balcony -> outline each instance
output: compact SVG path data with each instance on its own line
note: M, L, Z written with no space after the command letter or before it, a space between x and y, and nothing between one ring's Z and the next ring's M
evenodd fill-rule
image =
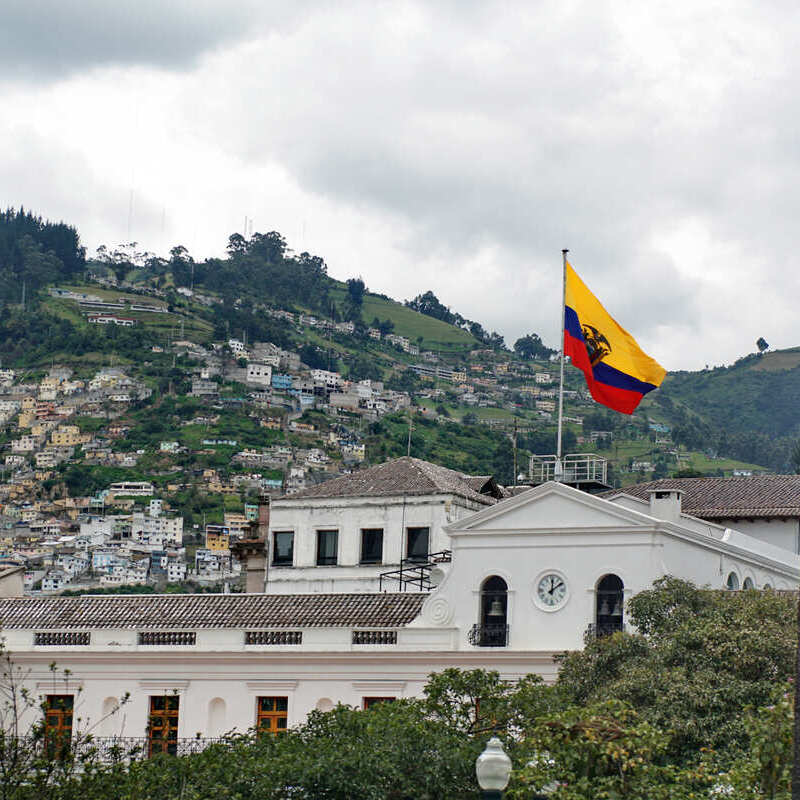
M623 632L627 629L621 620L618 622L611 622L598 624L594 623L589 624L584 634L584 641L588 642L611 635L618 632Z
M504 647L508 645L509 626L504 624L488 625L481 625L475 624L469 632L468 637L469 643L474 646L485 647Z

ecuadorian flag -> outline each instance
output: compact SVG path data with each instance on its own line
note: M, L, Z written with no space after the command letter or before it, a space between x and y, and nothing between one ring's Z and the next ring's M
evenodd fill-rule
M595 401L619 412L632 414L644 395L660 385L667 372L657 362L641 350L634 338L612 318L575 272L570 264L566 264L564 354L570 357L573 364L583 371L591 394Z

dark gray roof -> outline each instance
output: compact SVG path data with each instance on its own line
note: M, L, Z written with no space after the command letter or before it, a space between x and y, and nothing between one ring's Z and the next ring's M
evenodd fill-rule
M316 594L294 595L233 594L155 595L121 595L69 597L17 597L0 599L0 629L64 630L69 629L174 629L232 628L254 630L270 628L351 627L399 627L407 624L418 615L426 593L376 593L371 594Z
M604 493L607 498L623 492L646 501L651 490L679 489L682 493L682 511L704 519L767 518L800 517L800 475L768 475L762 476L721 478L717 477L664 479L634 485L621 490Z
M368 497L405 495L416 496L450 494L462 497L484 505L493 505L496 501L495 497L478 492L475 487L491 492L494 481L488 476L469 476L417 458L401 457L376 466L334 479L287 496L285 499Z

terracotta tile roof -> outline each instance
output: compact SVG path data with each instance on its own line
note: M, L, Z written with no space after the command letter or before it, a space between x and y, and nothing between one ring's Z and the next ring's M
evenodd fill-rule
M234 628L241 629L335 627L401 627L417 616L427 595L423 593L376 593L372 594L317 594L295 595L232 594L160 595L119 595L71 597L17 597L0 599L0 628L53 630L110 628L119 629L173 629Z
M282 499L368 497L402 495L420 496L442 494L453 494L486 505L492 505L497 501L491 496L479 493L474 487L480 483L481 488L490 482L490 477L469 476L417 458L401 457L352 474L343 476L303 490Z
M800 517L800 475L770 475L764 476L722 478L715 477L663 479L635 485L603 494L606 498L622 492L647 501L649 489L678 489L682 491L682 510L691 515L706 519Z

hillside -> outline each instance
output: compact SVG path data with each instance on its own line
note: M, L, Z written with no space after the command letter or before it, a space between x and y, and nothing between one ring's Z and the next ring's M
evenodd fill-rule
M755 461L779 470L788 468L794 443L800 436L800 416L797 411L797 399L800 394L800 347L786 350L745 356L731 366L699 371L671 373L653 399L654 408L684 436L684 442L693 446L710 448L749 461Z
M555 389L550 376L549 351L535 334L525 338L533 350L509 351L502 337L448 309L429 290L405 304L368 290L360 277L342 281L329 277L323 258L305 253L294 255L278 232L230 238L227 258L195 262L183 247L173 247L169 259L160 259L131 245L103 249L85 263L77 232L62 223L54 225L26 212L6 212L0 219L0 275L12 275L15 287L28 287L25 308L10 295L0 319L0 357L2 365L40 376L56 362L89 379L97 367L121 366L154 390L153 403L165 392L187 393L200 370L198 360L182 358L176 340L200 345L200 361L222 365L222 394L248 404L242 361L220 350L227 341L266 342L297 354L306 367L335 371L346 381L374 380L410 398L416 420L413 454L470 472L501 472L503 480L513 481L512 439L517 432L517 468L524 470L529 454L555 451ZM729 368L671 373L660 390L648 396L632 417L610 413L590 402L580 372L567 368L565 451L596 451L610 459L617 484L683 471L717 474L740 470L790 470L800 425L795 409L800 383L800 348L743 357ZM366 431L362 419L353 438L367 442L367 459L372 462L406 451L407 417L389 415ZM240 437L247 447L256 447L265 433L257 428ZM99 312L120 316L120 324L96 324ZM287 409L298 401L278 395L275 402ZM195 448L198 442L180 437L186 448Z
M389 299L384 296L366 292L363 300L362 317L369 325L374 319L389 320L394 324L393 332L400 336L404 336L428 350L452 352L462 352L478 346L478 341L468 332L455 326L415 311L400 303ZM330 297L340 305L344 304L347 294L346 286L336 283L329 291Z

